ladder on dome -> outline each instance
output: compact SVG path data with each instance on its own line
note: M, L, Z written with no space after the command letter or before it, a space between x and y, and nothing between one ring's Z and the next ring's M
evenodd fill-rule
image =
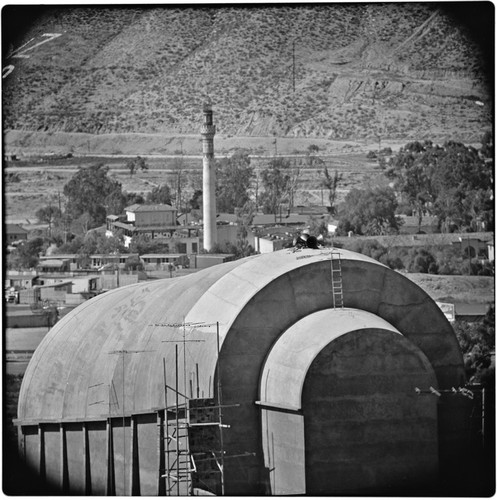
M333 307L336 308L343 308L343 289L341 260L340 253L332 250L331 255L331 283L332 287Z

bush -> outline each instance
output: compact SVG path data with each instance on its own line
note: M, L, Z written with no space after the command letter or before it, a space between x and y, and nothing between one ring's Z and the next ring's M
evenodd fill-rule
M435 258L433 256L428 250L416 248L411 248L408 253L406 267L409 272L422 273L429 273L436 274L438 271L438 267L436 264Z

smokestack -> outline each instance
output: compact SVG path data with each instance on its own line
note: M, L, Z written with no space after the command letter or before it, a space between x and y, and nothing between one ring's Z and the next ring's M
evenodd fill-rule
M214 145L215 125L213 125L213 121L212 102L208 96L203 104L203 111L204 121L201 128L203 155L203 214L204 236L203 246L206 251L210 251L217 242L216 215L216 200L215 196L216 180L216 175L214 161Z

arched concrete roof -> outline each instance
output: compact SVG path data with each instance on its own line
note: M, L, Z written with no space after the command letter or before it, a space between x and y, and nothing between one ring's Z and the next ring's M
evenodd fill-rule
M18 412L19 421L62 421L66 419L88 419L114 414L141 412L164 406L163 359L165 361L168 384L173 382L175 361L174 342L178 341L181 361L186 360L185 376L178 381L179 391L189 392L189 379L193 379L192 372L198 367L200 386L193 391L203 397L212 397L217 364L216 327L186 328L185 339L202 341L182 344L183 332L180 328L163 325L183 322L214 324L218 322L222 357L255 361L250 379L257 380L262 361L268 351L267 344L301 317L330 306L329 266L330 249L297 251L285 250L247 258L213 267L188 276L133 285L105 293L83 304L56 324L37 349L27 369L20 392ZM452 329L434 302L412 282L370 258L340 249L344 279L344 298L346 306L369 311L385 319L405 334L414 336L414 342L428 355L439 377L453 380L462 373L462 359ZM269 329L258 323L265 317L258 312L268 307L274 324ZM237 375L223 385L223 395L236 390ZM256 358L244 355L245 346L249 350L260 349ZM261 344L256 340L267 336ZM126 354L115 353L126 349Z
M313 361L323 348L337 338L352 331L359 331L364 329L385 330L400 334L400 332L386 321L371 313L355 309L341 308L321 310L305 317L293 325L280 337L271 350L267 358L262 372L260 386L261 404L294 410L301 409L302 390L307 372Z

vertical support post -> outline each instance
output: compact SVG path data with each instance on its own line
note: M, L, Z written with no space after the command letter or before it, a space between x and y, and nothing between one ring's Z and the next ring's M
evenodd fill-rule
M125 427L125 354L123 350L122 355L122 421L123 443L123 496L127 495L126 494L126 443L125 432L126 434Z
M67 468L65 438L64 425L61 421L59 424L60 452L60 490L64 493L66 493L66 478Z
M167 494L170 494L171 485L170 482L170 454L169 441L170 443L169 434L168 411L168 401L167 392L168 388L167 383L167 375L165 362L165 358L163 358L164 388L165 386L165 405L164 418L165 430L166 458L166 490Z
M83 449L84 469L84 473L85 481L84 479L85 489L85 496L88 496L92 494L91 481L90 461L89 452L89 444L87 423L83 422L82 426L83 438Z
M199 366L197 362L196 364L196 379L197 391L196 389L197 399L201 398L200 397L199 378Z
M140 485L139 462L138 435L138 429L137 416L130 415L131 437L130 436L131 444L131 448L130 479L130 485L129 490L131 496L140 496Z
M179 463L180 459L179 438L179 408L178 375L178 346L179 345L175 344L175 391L176 413L176 475L177 473L176 481L176 485L177 495L180 496L180 489L179 485L180 473Z
M43 482L46 478L45 464L44 441L44 435L42 425L38 423L38 443L39 447L38 449L39 475Z
M107 431L106 435L107 441L107 488L106 495L111 496L115 495L115 484L114 467L113 446L112 423L112 419L109 417L107 420Z
M482 446L484 450L485 448L485 389L483 386L481 393L481 405L482 431Z
M217 389L218 401L219 426L219 430L221 454L221 495L224 496L225 495L224 472L224 452L223 433L222 416L222 412L221 377L220 352L220 341L219 326L219 322L216 322L217 351L218 359Z
M164 420L161 414L161 411L157 411L157 462L158 464L157 493L158 496L163 496L167 493L164 486L165 481L163 479L167 478L168 469L165 465L164 452ZM164 410L164 414L168 411Z

